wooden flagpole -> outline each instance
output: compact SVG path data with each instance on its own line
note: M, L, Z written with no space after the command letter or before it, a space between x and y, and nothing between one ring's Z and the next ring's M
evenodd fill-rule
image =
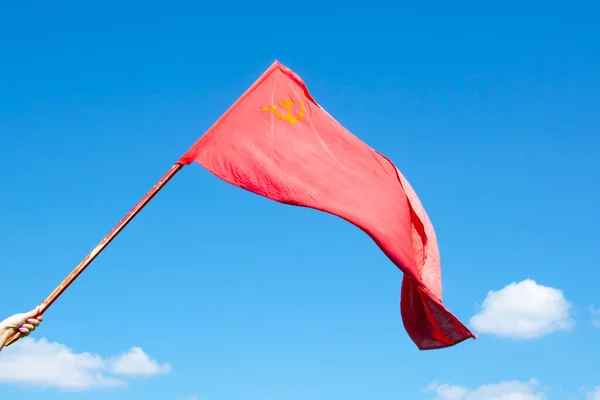
M150 190L129 212L79 264L45 300L40 306L39 315L42 315L75 280L109 244L150 201L173 177L178 172L182 169L183 165L176 163L169 170ZM8 346L17 341L21 336L21 332L18 331L6 341L5 346Z

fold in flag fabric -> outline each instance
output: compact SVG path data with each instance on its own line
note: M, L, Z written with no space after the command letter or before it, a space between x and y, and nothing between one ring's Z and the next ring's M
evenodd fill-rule
M404 274L401 290L401 313L404 325L410 337L421 350L449 347L469 338L476 338L443 304L439 252L434 229L420 201L408 182L391 161L359 140L318 105L299 76L276 61L186 153L177 163L184 165L196 162L226 182L280 203L311 208L335 215L353 224L369 235L386 255Z

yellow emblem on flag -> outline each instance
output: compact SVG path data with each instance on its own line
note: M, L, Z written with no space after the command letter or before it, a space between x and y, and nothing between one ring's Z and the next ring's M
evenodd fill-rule
M300 111L295 117L292 111L291 106L295 104L294 100L289 99L287 100L281 100L278 105L285 109L285 114L281 114L278 109L278 106L273 105L273 106L262 108L261 112L266 112L271 111L275 117L281 120L286 121L292 125L297 122L301 120L305 112L305 106L301 99L300 102Z

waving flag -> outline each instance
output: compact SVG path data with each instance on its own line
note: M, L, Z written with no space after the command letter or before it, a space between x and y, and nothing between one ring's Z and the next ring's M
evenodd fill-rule
M462 323L443 306L439 253L435 234L431 223L417 196L407 181L391 161L358 139L321 108L310 94L300 77L276 61L193 146L178 162L181 166L196 162L226 182L280 203L311 208L338 216L357 226L370 236L395 265L404 272L401 293L401 312L404 325L411 338L420 349L431 349L447 347L474 336Z
M229 183L281 203L312 208L338 216L357 226L369 235L387 256L404 274L401 292L401 312L405 329L421 350L448 347L475 336L443 306L439 253L435 233L428 217L413 189L391 161L362 142L343 127L317 104L300 78L285 66L275 62L152 188L39 306L41 316L125 227L174 176L183 166L196 162ZM17 332L5 342L8 347L22 336Z

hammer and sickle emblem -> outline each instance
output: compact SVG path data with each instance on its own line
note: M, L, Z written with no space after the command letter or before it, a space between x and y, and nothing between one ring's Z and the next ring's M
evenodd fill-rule
M291 107L295 102L290 99L286 100L280 100L279 105L285 109L285 114L281 114L278 110L278 106L273 105L273 106L262 108L261 112L266 112L271 111L275 117L281 120L286 121L291 125L295 123L300 121L303 116L305 112L305 106L301 99L300 102L300 109L299 113L294 117Z

